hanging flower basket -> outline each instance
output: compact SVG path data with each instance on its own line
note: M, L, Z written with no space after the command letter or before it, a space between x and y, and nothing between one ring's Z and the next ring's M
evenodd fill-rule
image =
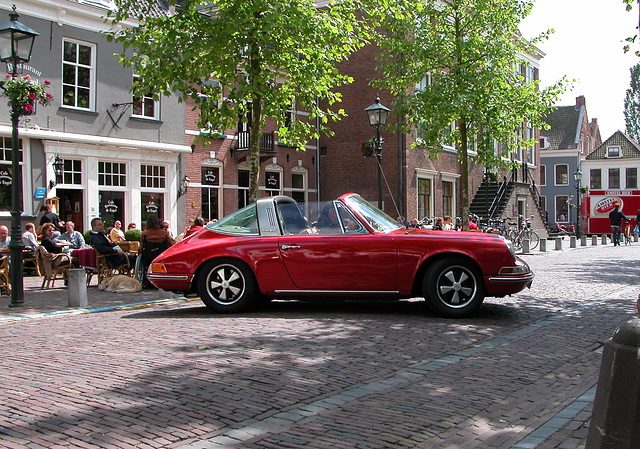
M365 157L369 157L373 155L376 147L375 143L375 139L370 139L366 140L362 140L360 141L361 147L361 152L364 158Z
M19 116L31 115L35 114L37 102L44 106L49 105L53 99L52 95L45 91L51 84L47 81L40 82L36 80L32 80L28 74L24 76L7 74L4 80L0 82L0 86L3 90L2 95L10 100L8 103L11 106L15 105Z
M580 187L580 192L583 194L587 194L589 190L589 187L585 185Z

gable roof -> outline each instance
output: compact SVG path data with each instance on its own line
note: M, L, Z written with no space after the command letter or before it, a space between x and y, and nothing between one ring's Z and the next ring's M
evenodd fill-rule
M588 155L586 156L586 160L606 159L607 153L607 148L611 146L620 146L622 150L622 159L640 158L640 145L627 135L620 131L616 131L615 133Z
M584 112L584 106L562 106L552 108L544 118L544 122L550 125L550 129L543 131L542 134L548 139L549 143L548 150L571 149L577 149L578 147L581 125L582 115Z

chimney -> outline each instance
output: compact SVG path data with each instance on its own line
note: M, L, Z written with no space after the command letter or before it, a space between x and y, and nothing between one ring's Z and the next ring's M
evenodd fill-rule
M577 109L582 106L586 106L586 102L584 94L580 96L576 97L576 109Z

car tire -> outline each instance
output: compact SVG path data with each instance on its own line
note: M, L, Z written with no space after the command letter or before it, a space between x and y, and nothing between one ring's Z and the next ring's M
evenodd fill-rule
M437 261L430 266L425 273L423 280L423 293L428 306L432 311L440 316L451 318L458 318L467 316L475 312L483 302L485 293L483 279L478 268L471 262L457 257L448 257Z
M231 260L222 259L208 262L203 268L198 278L198 292L202 301L209 309L219 313L235 313L248 310L254 305L256 285L252 271L242 262Z

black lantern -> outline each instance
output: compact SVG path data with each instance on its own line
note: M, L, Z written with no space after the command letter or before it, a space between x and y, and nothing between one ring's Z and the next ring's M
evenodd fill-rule
M22 240L21 223L22 206L21 199L21 190L22 184L19 160L19 146L18 123L20 115L17 104L13 101L11 109L12 131L12 182L11 239L10 243L11 265L10 271L11 285L11 301L8 307L18 307L24 305L23 271L22 267L24 245ZM10 21L0 27L0 62L11 63L11 72L13 76L17 75L17 64L29 62L35 37L40 34L18 21L19 15L14 4L12 11L9 15Z
M386 125L390 109L380 104L380 98L377 96L374 104L366 108L365 111L368 115L370 125L376 127L376 146L375 151L378 168L378 208L382 210L382 168L381 170L382 145L383 141L381 137L380 130L381 127Z
M188 186L191 181L190 178L185 175L183 179L181 181L178 190L178 198L182 197L183 196L187 193Z
M579 167L577 167L576 172L573 173L574 180L576 181L576 237L581 239L581 189L582 173Z
M57 154L55 160L52 165L54 169L55 175L55 180L50 180L49 187L52 188L56 186L61 183L62 183L63 179L63 170L64 164L61 158Z

